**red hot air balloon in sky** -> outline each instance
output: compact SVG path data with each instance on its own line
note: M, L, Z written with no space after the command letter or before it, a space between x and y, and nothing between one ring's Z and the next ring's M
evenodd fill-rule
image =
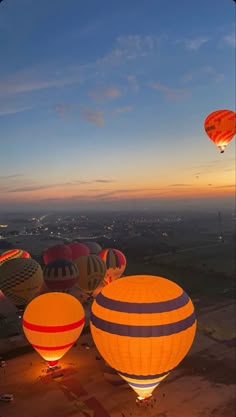
M72 261L73 261L79 258L79 257L89 255L90 251L88 247L84 244L76 242L68 245L66 246L70 248L72 256Z
M205 120L204 127L207 135L215 144L223 154L226 147L236 133L236 112L229 110L217 110L207 116Z
M43 260L46 266L49 262L50 262L57 259L63 259L72 260L72 253L70 248L68 245L64 245L60 244L62 245L56 245L47 249L44 253L43 256Z

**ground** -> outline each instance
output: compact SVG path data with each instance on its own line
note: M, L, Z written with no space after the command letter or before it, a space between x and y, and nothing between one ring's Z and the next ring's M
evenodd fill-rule
M104 377L105 362L99 357L89 334L84 335L78 340L78 344L69 351L60 363L61 368L54 376L60 375L56 378L44 373L45 363L36 352L31 352L7 361L7 368L0 368L0 392L11 393L15 396L13 403L0 403L0 417L7 417L109 417L216 417L236 417L235 396L235 370L236 366L235 355L235 306L231 300L223 303L202 308L198 315L198 331L192 349L183 361L160 385L155 391L153 403L146 409L139 409L135 403L136 396L127 383L120 385L114 385ZM84 343L88 343L91 347L87 349Z

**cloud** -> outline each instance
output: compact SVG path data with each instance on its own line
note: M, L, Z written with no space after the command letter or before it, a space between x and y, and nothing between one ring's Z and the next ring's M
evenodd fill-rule
M139 90L139 85L137 79L135 75L128 75L127 78L127 80L131 88L134 92L138 92Z
M10 175L5 175L1 176L0 174L0 178L1 180L8 179L12 179L17 178L22 176L22 174L8 174Z
M96 183L112 183L116 181L113 179L94 179L92 180L76 180L65 182L50 184L35 184L24 186L12 188L6 185L7 188L4 188L4 192L14 193L23 192L29 192L42 190L46 189L64 187L68 186L72 186ZM17 176L19 175L11 175L13 176L0 177L0 179L3 178L12 178ZM94 191L98 191L96 188Z
M202 46L207 43L210 39L209 37L195 37L197 38L188 39L184 39L175 41L175 44L184 44L185 47L190 50L195 51L199 50L201 47Z
M125 106L123 107L119 107L114 109L113 112L114 114L121 113L126 113L132 111L133 107L132 109L132 106Z
M184 74L181 81L184 83L188 83L190 82L195 80L193 79L201 79L202 76L206 76L207 75L211 77L214 81L219 82L223 81L225 77L224 78L224 74L220 73L217 72L214 67L208 66L204 66L194 71Z
M72 110L73 106L69 104L57 103L59 104L56 104L55 108L55 112L59 114L62 117L64 117Z
M85 107L82 111L81 116L82 119L96 125L101 127L104 126L104 113L101 111L97 110L93 110L86 108Z
M236 37L235 32L224 36L223 39L223 43L234 48L236 47Z
M96 90L88 92L89 97L91 97L94 101L99 102L103 102L106 100L112 100L122 95L121 91L116 87L110 87L106 88L97 88Z
M0 116L11 115L11 114L15 114L27 111L32 109L34 107L32 106L22 106L22 105L18 107L19 106L10 106L2 104L1 103L0 110Z
M25 93L38 92L42 90L60 88L66 87L75 84L82 84L87 80L96 79L103 71L108 72L114 66L119 65L133 59L141 58L155 52L160 47L160 38L153 36L128 35L116 38L113 48L106 54L100 58L88 64L72 65L68 65L59 69L58 61L51 62L46 65L25 68L12 74L5 76L1 76L0 81L0 96L2 97ZM108 92L108 98L114 98L115 91Z
M232 184L228 185L215 186L212 188L229 188L234 187L235 189L235 184Z
M97 179L93 181L96 183L111 183L115 182L115 180L109 179Z
M177 183L175 184L170 184L169 187L188 187L193 185L191 184L181 183Z
M177 89L171 88L165 85L158 83L154 83L150 84L150 86L152 89L157 90L163 92L166 98L172 101L178 101L185 98L189 96L190 92L188 90L184 89Z
M127 36L122 36L117 38L113 49L106 55L102 58L97 61L98 64L105 65L116 65L127 60L132 60L144 57L156 51L160 46L160 37L145 35L147 36L135 35L129 35Z

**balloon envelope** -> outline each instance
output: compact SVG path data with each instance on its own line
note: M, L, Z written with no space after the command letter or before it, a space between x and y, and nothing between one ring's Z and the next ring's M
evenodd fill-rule
M54 290L66 290L72 288L75 284L78 279L79 273L77 266L71 261L64 259L58 259L48 263L44 268L43 272L44 278L45 283L48 288Z
M68 245L56 245L54 246L49 248L44 252L43 257L44 264L46 264L46 265L50 262L57 259L63 259L72 260L72 254L70 248L69 249Z
M82 256L74 261L77 266L79 271L78 282L79 287L85 292L92 295L93 292L99 285L103 279L106 273L106 266L103 260L97 255L90 254L85 256Z
M126 267L126 259L124 254L120 251L116 249L108 248L103 250L99 253L99 255L104 261L106 265L107 270L106 274L104 278L104 283L108 284L118 278L122 275Z
M141 275L125 277L104 287L92 304L92 308L90 326L93 339L100 353L108 364L121 375L141 398L146 398L150 396L155 388L181 361L189 350L193 342L196 330L196 321L194 307L188 295L175 283L165 278Z
M98 255L102 250L102 248L97 242L91 241L86 242L88 241L84 242L84 243L88 248L91 254L93 254Z
M220 150L222 154L226 147L236 133L236 113L230 110L217 110L207 116L205 120L204 127L207 135L215 144Z
M76 260L77 259L81 256L85 256L89 254L90 253L89 249L86 245L81 243L76 242L68 245L66 245L70 248L72 256L72 261Z
M31 301L25 310L23 317L23 328L25 335L29 342L40 355L47 361L50 366L56 365L58 361L74 344L80 335L84 326L85 316L84 310L81 304L76 298L69 294L53 292L41 295Z
M30 258L15 258L3 263L0 268L0 288L3 292L10 300L14 304L19 308L21 308L27 304L33 297L43 282L43 273L41 267L34 259Z
M11 259L18 258L29 258L31 257L29 253L26 251L19 249L12 249L5 252L0 255L0 265L1 265L5 262Z

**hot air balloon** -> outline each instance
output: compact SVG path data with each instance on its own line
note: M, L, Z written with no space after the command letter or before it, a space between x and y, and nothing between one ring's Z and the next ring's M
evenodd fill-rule
M107 270L104 280L105 283L108 284L118 278L122 275L126 267L126 259L124 254L120 251L116 249L107 248L107 249L102 250L99 254L102 260L103 259L106 264Z
M0 268L0 288L7 297L20 309L24 308L24 307L33 297L36 292L43 283L43 273L40 265L34 259L30 258L15 258L3 263Z
M91 241L86 242L88 241L84 242L84 243L88 248L91 254L93 254L98 255L102 250L102 248L97 242Z
M91 255L82 256L74 261L78 268L79 272L78 282L78 286L86 293L91 295L95 289L96 289L103 279L106 273L106 267L105 263L99 256L90 254Z
M98 350L108 364L113 368L125 379L138 395L139 402L149 398L156 387L182 360L188 352L193 342L196 330L196 320L193 303L181 287L168 279L156 276L139 275L125 277L104 287L92 304L90 327L92 336Z
M63 245L59 244L61 245L56 245L47 249L44 253L43 256L43 260L45 264L45 265L54 260L59 259L63 259L72 260L72 255L70 247L67 245Z
M48 263L44 268L43 272L45 284L49 289L58 291L62 290L67 290L73 287L78 279L79 272L77 266L71 261L64 259L58 259Z
M54 292L40 295L30 302L26 308L23 317L23 328L25 335L29 342L34 348L47 362L50 367L56 366L58 362L64 355L74 344L80 335L84 326L85 316L84 310L80 302L70 294Z
M223 154L226 147L236 133L236 113L230 110L217 110L207 116L205 120L204 127L206 132L208 136L215 144Z
M89 248L84 244L76 242L74 243L70 243L72 244L66 245L70 248L72 255L72 261L76 260L77 259L81 256L85 256L89 254L90 252Z
M29 253L26 251L18 249L12 249L5 252L0 255L0 265L1 265L5 262L11 259L18 258L29 258L31 257Z

